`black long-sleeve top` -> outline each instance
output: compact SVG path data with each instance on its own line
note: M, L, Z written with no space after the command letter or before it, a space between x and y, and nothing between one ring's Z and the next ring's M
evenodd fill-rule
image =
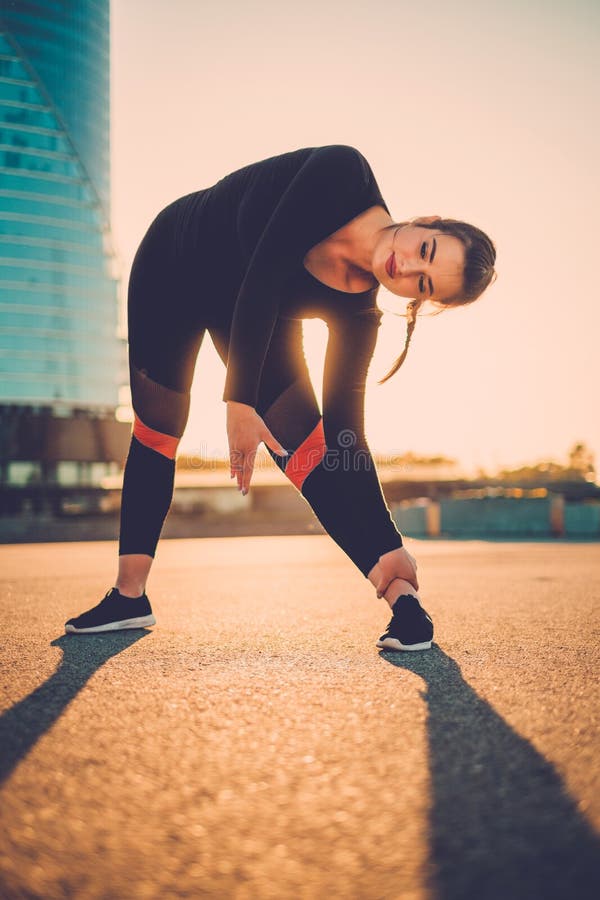
M256 406L262 367L278 315L322 318L330 325L333 320L350 322L360 331L365 327L365 314L378 324L381 314L375 303L377 288L360 293L339 292L323 284L309 274L302 264L307 251L376 203L388 210L367 160L357 149L343 144L297 150L257 162L229 174L208 189L181 198L180 252L197 271L203 290L207 287L211 295L209 316L231 317L230 351L223 400L234 400ZM364 334L365 344L370 344L369 334Z
M223 399L255 404L262 365L277 316L285 307L284 295L290 287L290 278L310 249L370 206L383 202L372 172L364 157L352 147L336 145L295 152L282 161L281 157L251 167L248 183L239 207L238 220L241 241L252 254L236 300L230 340L230 357ZM339 303L341 308L347 294L336 291L340 296ZM291 162L293 174L287 169Z

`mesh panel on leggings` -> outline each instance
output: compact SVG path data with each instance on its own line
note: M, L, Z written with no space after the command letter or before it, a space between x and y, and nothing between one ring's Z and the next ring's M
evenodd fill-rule
M130 377L132 400L133 407L138 416L145 425L159 432L177 437L181 437L186 426L190 403L190 396L189 392L184 393L173 390L162 385L150 378L144 369L138 370L134 364L130 362Z
M307 384L305 379L298 378L283 391L269 406L262 414L262 418L269 429L291 454L295 451L312 431L321 418L321 413L315 399L310 382ZM261 412L260 403L256 411Z

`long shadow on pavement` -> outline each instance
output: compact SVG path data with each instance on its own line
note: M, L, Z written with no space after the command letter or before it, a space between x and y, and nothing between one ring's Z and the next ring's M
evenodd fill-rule
M390 664L411 671L424 679L427 689L423 696L428 705L428 731L432 792L430 818L431 836L432 894L440 900L569 900L600 897L600 840L569 796L557 771L527 740L517 734L497 712L466 683L456 662L434 644L430 653L379 653Z
M56 721L93 674L108 660L151 632L143 628L111 634L65 635L51 642L51 646L59 646L63 652L63 658L56 672L28 696L14 705L0 717L0 783L8 777L20 760L24 758L37 741Z

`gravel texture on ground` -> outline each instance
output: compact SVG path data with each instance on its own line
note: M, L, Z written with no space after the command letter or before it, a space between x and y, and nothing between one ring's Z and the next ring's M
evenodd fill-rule
M105 542L0 546L1 661L0 770L0 897L5 898L240 898L314 898L482 900L582 900L600 896L600 784L598 758L600 544L406 541L419 563L422 603L434 618L436 642L432 651L405 655L378 651L374 644L390 618L387 605L327 535L178 539L161 543L148 589L158 624L152 629L101 635L64 635L64 621L98 602L114 581L116 545Z

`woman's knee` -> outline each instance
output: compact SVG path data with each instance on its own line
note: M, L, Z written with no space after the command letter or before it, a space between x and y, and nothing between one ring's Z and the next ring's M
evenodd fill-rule
M180 436L171 435L160 431L145 424L134 410L134 416L133 435L143 445L161 454L169 459L175 459L180 440Z
M130 367L130 378L132 402L134 413L134 434L140 442L174 459L178 443L185 430L189 413L190 393L177 391L163 385L151 378L146 369L139 369L132 363Z
M310 473L319 465L326 453L327 449L325 441L322 417L317 424L304 440L291 455L288 459L285 469L285 474L300 492L304 482Z

